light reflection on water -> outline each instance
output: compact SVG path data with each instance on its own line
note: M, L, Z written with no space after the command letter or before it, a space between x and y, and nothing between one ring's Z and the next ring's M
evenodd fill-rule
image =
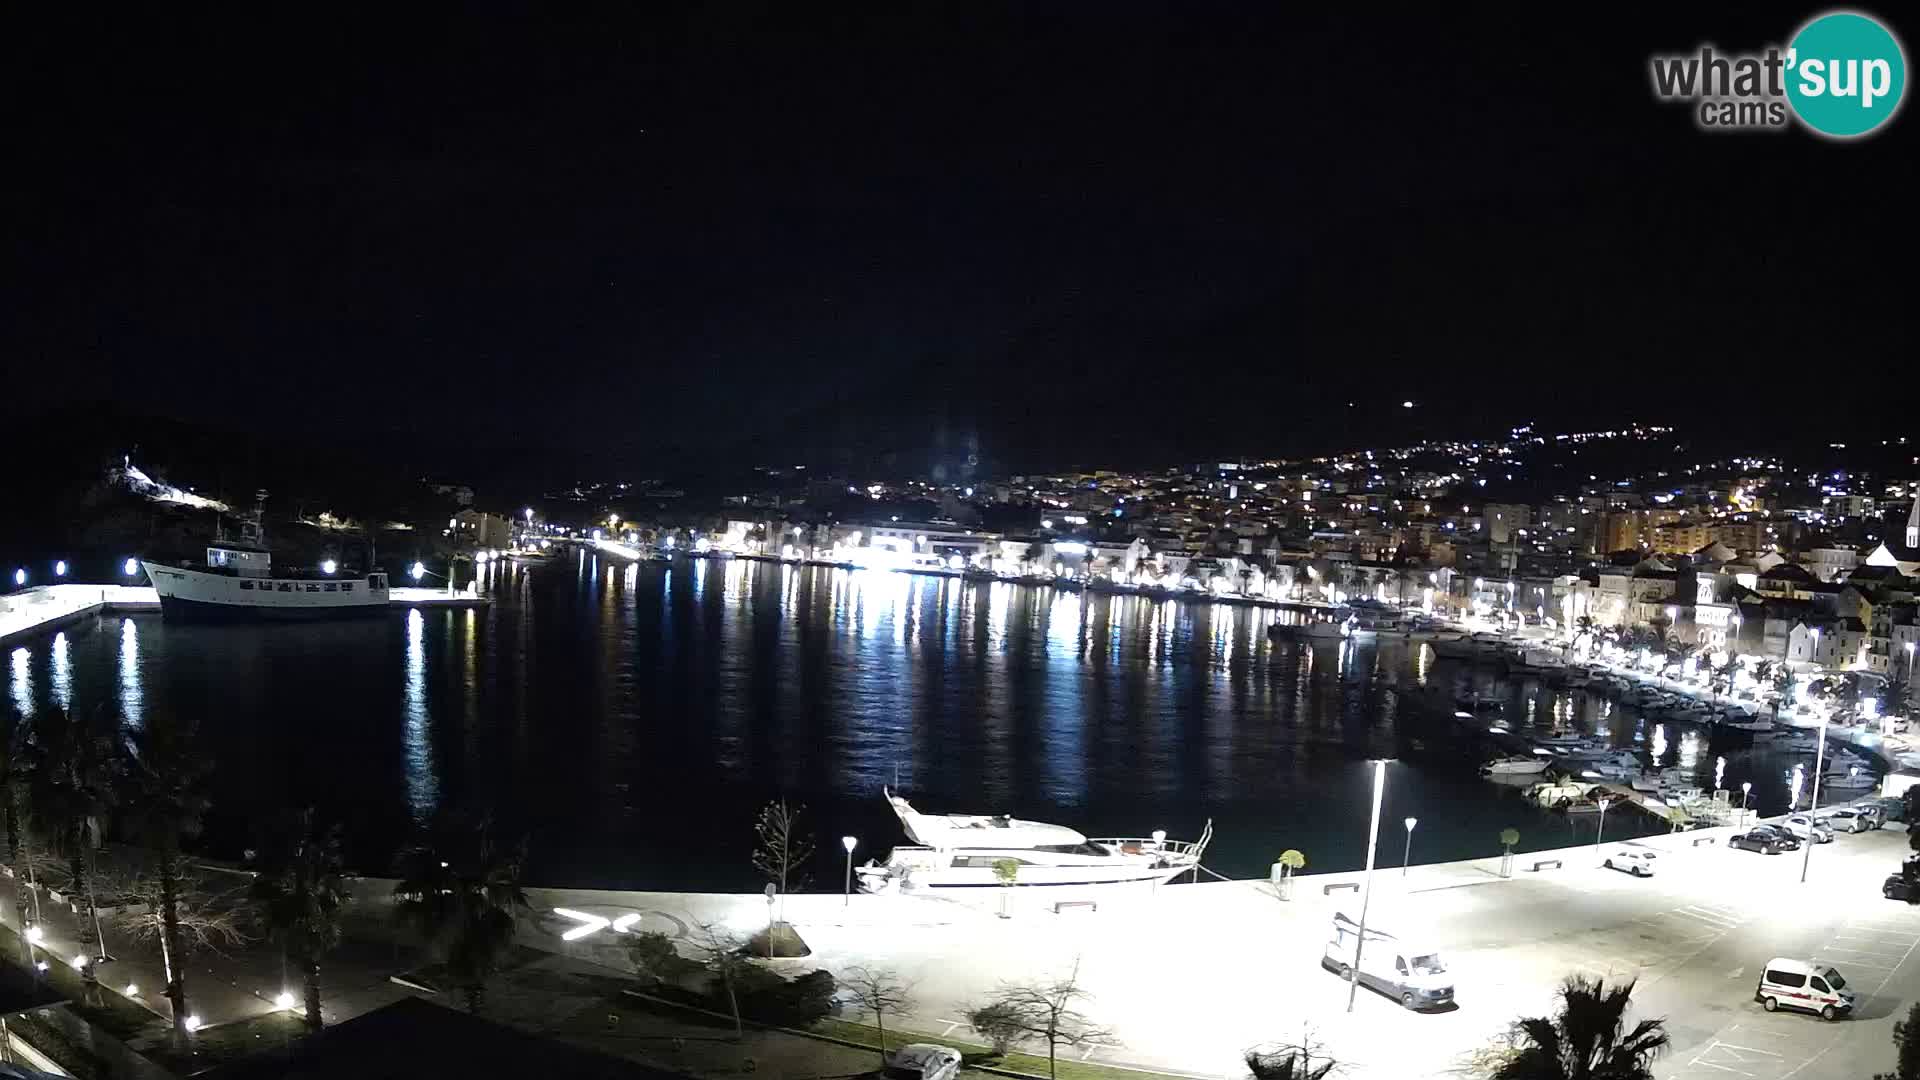
M139 630L135 618L122 617L119 652L120 712L135 729L143 725L145 696L139 658Z
M72 679L71 646L64 632L57 632L54 637L51 653L51 690L54 701L59 708L70 711L72 706Z
M11 649L9 669L9 695L15 709L23 715L31 716L33 710L33 694L31 670L32 651L24 645Z
M432 753L426 675L425 619L420 609L411 609L406 616L406 636L404 702L404 729L406 798L414 824L422 824L430 819L437 803L438 787Z

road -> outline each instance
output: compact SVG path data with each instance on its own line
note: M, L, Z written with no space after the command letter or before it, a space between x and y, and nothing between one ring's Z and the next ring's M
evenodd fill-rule
M1441 1014L1410 1013L1363 987L1349 1015L1346 984L1318 964L1333 911L1357 909L1356 893L1321 891L1359 875L1303 876L1286 902L1266 882L1181 885L1102 899L1098 908L1055 914L1026 889L1010 918L998 918L994 897L973 906L903 897L791 896L786 913L816 951L795 968L861 964L891 967L916 983L918 1029L964 1037L966 1011L1004 981L1078 974L1088 1016L1113 1034L1088 1052L1098 1060L1214 1076L1244 1076L1239 1056L1246 1047L1305 1034L1327 1044L1355 1077L1454 1076L1465 1056L1499 1036L1517 1016L1550 1013L1558 980L1571 973L1637 979L1636 1015L1665 1016L1674 1042L1658 1073L1673 1080L1859 1078L1892 1064L1891 1028L1920 992L1920 909L1880 898L1879 884L1907 852L1906 831L1898 825L1819 846L1803 886L1799 853L1768 856L1723 847L1724 829L1637 840L1661 852L1659 874L1642 880L1602 868L1592 848L1563 851L1561 868L1529 869L1544 853L1518 858L1512 879L1498 877L1498 859L1413 868L1404 885L1395 870L1378 874L1370 924L1438 943L1456 977L1459 1006ZM640 913L636 926L676 934L706 921L749 931L767 918L760 897L535 890L535 904L606 916ZM1832 1024L1800 1014L1767 1014L1752 1000L1759 969L1770 957L1819 957L1836 965L1863 994L1858 1018ZM619 966L624 953L610 929L560 942L575 920L550 915L527 931L528 944Z

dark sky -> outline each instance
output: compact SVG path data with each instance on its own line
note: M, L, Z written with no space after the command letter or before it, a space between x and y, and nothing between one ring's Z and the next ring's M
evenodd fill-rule
M8 397L44 405L101 400L247 428L459 449L526 445L644 466L692 460L952 461L971 453L992 464L1125 461L1396 440L1406 428L1495 430L1527 417L1568 424L1641 417L1813 428L1878 422L1913 406L1914 124L1911 108L1875 139L1839 146L1802 134L1711 136L1648 92L1647 53L1780 42L1817 7L1594 9L1590 25L1542 22L1537 7L1346 11L1249 4L810 5L786 3L543 16L303 7L304 21L131 24L104 9L96 22L14 27L8 49L7 273L1 336Z

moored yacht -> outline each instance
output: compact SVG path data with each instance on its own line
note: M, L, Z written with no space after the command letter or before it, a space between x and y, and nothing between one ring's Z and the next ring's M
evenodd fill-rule
M354 575L274 571L261 523L266 493L260 491L255 509L241 521L239 537L228 537L222 529L207 548L205 564L169 564L143 560L143 566L159 597L163 618L205 620L286 620L328 618L384 613L389 607L388 575L378 572Z
M892 892L999 887L1008 883L1000 878L996 865L1009 860L1015 865L1012 887L1081 886L1161 883L1196 867L1212 834L1211 821L1195 842L1167 840L1161 832L1147 838L1088 838L1072 828L1000 815L926 814L916 811L906 799L886 791L886 797L914 845L893 847L885 864L871 862L857 869L864 892Z

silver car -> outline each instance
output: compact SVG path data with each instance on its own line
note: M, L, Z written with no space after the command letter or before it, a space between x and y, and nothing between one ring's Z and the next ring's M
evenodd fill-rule
M1779 827L1794 837L1818 844L1830 843L1833 839L1833 832L1826 820L1826 814L1810 818L1805 812L1788 816Z
M931 1043L914 1043L900 1047L888 1054L882 1076L887 1080L952 1080L962 1065L962 1055L955 1049Z
M1869 831L1879 826L1871 810L1847 807L1836 809L1820 817L1819 821L1837 832L1855 833Z

